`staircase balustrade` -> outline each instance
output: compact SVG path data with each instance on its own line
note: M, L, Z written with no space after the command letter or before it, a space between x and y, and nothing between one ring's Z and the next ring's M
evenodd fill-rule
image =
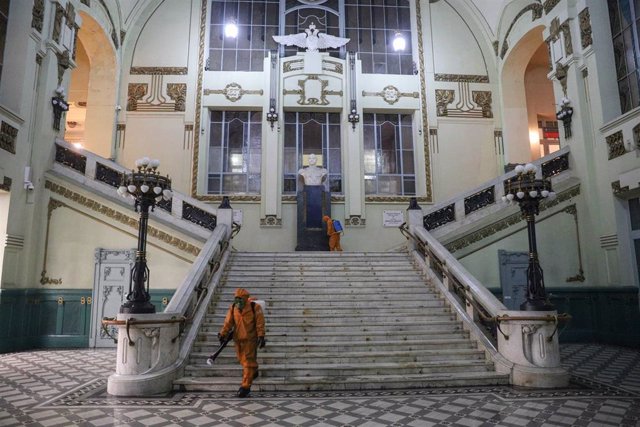
M451 254L423 225L422 210L415 208L408 210L408 224L401 226L402 233L410 239L410 247L415 261L423 271L428 281L434 283L481 346L489 353L496 365L497 372L510 374L512 384L516 385L540 387L560 387L568 385L568 373L560 367L558 336L558 323L569 321L570 315L559 315L555 312L510 311Z
M496 204L505 194L505 186L508 181L516 176L516 171L511 171L469 191L461 193L454 198L438 203L424 211L422 226L427 230L433 232L438 236L462 224L466 224L482 216L482 209ZM538 165L537 178L549 178L553 184L569 177L570 173L569 154L569 147L567 146L531 163ZM450 227L443 226L450 225Z
M153 213L156 220L165 220L184 233L197 236L205 242L187 275L175 292L164 312L151 314L119 314L115 319L104 319L103 325L112 325L118 328L117 364L114 374L109 377L107 389L108 393L121 396L144 396L172 391L174 379L183 375L183 371L212 297L217 286L229 256L230 240L239 230L239 226L232 221L232 210L228 203L221 205L215 212L209 205L174 191L172 200L158 205L164 212ZM114 202L124 203L133 210L133 200L121 198L115 190L121 185L122 174L130 172L127 168L85 150L79 150L64 140L56 139L52 173L70 180L79 186L87 188Z

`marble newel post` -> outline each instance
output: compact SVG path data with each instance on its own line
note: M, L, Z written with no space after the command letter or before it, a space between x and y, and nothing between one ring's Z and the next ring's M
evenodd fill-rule
M327 178L327 169L317 166L317 157L312 153L309 157L309 166L302 168L297 172L303 182L304 186L297 194L297 242L296 251L323 251L328 250L328 237L326 233L326 224L321 220L324 215L331 217L331 197L330 192L326 189L325 182Z
M149 314L139 314L119 313L116 320L129 323L117 324L118 334L116 372L108 378L107 392L112 395L123 396L146 396L170 392L173 388L173 381L179 375L188 355L188 349L182 348L186 334L180 335L180 323L174 321L185 316L185 312L165 312ZM217 226L226 225L229 237L232 229L233 211L229 205L224 203L217 209ZM172 298L179 298L185 294L189 295L194 294L193 288L198 284L185 282L177 290ZM203 268L194 264L193 268ZM153 293L152 287L149 293Z

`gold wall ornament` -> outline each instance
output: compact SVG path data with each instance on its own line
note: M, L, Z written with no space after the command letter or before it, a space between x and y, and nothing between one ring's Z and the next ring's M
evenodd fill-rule
M401 203L408 204L412 198L416 198L418 202L430 202L426 196L417 197L413 196L387 196L369 195L365 197L365 201L373 203Z
M421 102L422 120L422 131L423 147L425 171L426 197L426 202L432 202L432 183L429 145L429 141L426 137L429 128L428 119L427 94L424 58L425 59L423 29L422 25L421 4L420 0L415 2L418 38L418 42L420 87Z
M192 123L186 123L184 129L183 146L183 150L187 150L191 149L192 143L193 145L194 129L194 124Z
M460 238L452 241L444 245L446 249L453 253L491 236L503 230L524 220L522 213L517 212L502 219L479 229ZM540 206L539 210L541 212L579 195L580 193L580 186L579 184L558 194L556 198L551 201L547 199Z
M420 96L418 92L402 92L396 87L392 85L388 85L378 92L372 92L362 91L362 96L377 96L382 97L384 101L391 105L396 103L403 97L409 97L417 99Z
M545 0L543 4L543 6L545 14L549 14L555 7L558 3L559 5L560 0Z
M343 94L342 90L326 90L330 81L321 79L318 75L308 75L305 79L301 79L297 82L300 89L283 89L283 95L299 95L297 102L300 105L329 105L330 103L326 96L333 95L342 96ZM320 84L319 97L310 96L306 86L310 83L317 82Z
M262 89L256 90L246 90L242 88L240 84L233 82L226 85L224 89L204 89L204 96L215 94L221 94L225 96L225 98L231 102L236 102L241 99L245 95L258 95L262 96L264 92Z
M276 215L266 215L265 217L260 219L260 226L263 227L282 227L282 219L277 217Z
M185 112L185 106L187 86L186 83L168 83L166 91L168 96L174 101L174 111Z
M455 97L455 91L447 89L436 89L435 92L436 103L437 113L436 111L438 117L446 117L448 114L448 105L454 101Z
M482 116L485 118L493 118L492 107L492 91L472 91L472 98L475 103L482 109Z
M147 93L148 88L148 84L144 83L128 83L128 94L127 111L137 111L137 107L138 103Z
M453 82L457 83L459 82L476 83L490 83L489 77L486 75L477 75L455 74L435 74L433 80L443 82Z
M515 17L510 24L503 38L502 48L500 54L500 58L503 60L509 48L509 45L507 40L513 28L516 23L522 16L530 11L532 12L532 22L536 20L541 18L543 13L543 6L538 3L532 3L522 9Z
M136 230L138 229L138 220L125 214L82 195L53 182L47 180L45 183L45 188L56 194L58 194L71 201L93 211L110 219L118 222ZM172 246L177 248L186 253L196 256L200 253L200 248L179 238L173 236L152 226L148 226L148 235ZM63 205L67 207L71 209L68 205ZM82 211L76 211L83 214Z
M624 144L623 135L623 131L618 131L606 137L605 139L608 146L608 161L626 154L626 150Z
M288 73L294 71L302 70L304 67L304 62L301 58L297 60L293 60L287 61L283 63L283 74Z
M581 44L582 48L585 49L593 44L592 31L590 15L588 6L579 13L579 21Z
M0 127L0 148L13 154L16 154L16 142L18 133L18 129L3 121L2 120Z
M58 85L61 85L64 75L65 71L71 67L71 63L69 51L65 50L64 52L60 53L61 52L56 53L57 58L58 74Z
M32 10L32 18L31 27L40 33L42 32L45 9L45 5L44 0L35 0Z
M228 195L229 201L232 202L261 202L261 195ZM195 198L198 200L208 202L221 202L226 195L214 195L208 194L210 195L197 195Z
M0 184L0 190L2 190L8 192L11 190L12 180L12 179L6 176L5 176Z
M55 15L52 33L52 38L56 43L60 44L60 39L62 28L62 22L65 12L61 5L56 2L55 5Z
M130 67L130 75L188 75L188 67L164 67L154 66L152 67Z
M124 149L126 140L126 124L124 123L117 123L116 128L116 148L119 148Z
M340 63L335 61L323 60L322 63L322 69L325 71L333 72L339 74L343 74L343 65Z

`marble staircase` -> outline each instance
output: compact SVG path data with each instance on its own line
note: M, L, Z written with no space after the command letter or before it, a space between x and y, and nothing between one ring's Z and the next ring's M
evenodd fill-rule
M194 345L183 377L173 382L176 388L194 391L236 391L242 377L232 344L223 351L212 367L205 364L207 356L218 348L217 335L236 288L245 287L256 297L266 301L267 347L259 351L260 376L254 383L252 391L350 390L407 388L507 384L510 377L495 372L494 366L465 329L445 300L431 284L427 284L406 253L361 253L297 252L293 253L236 253L232 254Z

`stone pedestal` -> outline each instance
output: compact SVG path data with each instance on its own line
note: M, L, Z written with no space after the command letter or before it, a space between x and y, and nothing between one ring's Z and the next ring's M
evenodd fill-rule
M297 242L296 251L328 251L328 237L326 233L326 224L321 220L324 215L331 217L331 196L329 191L325 191L324 185L305 185L303 189L297 193Z

